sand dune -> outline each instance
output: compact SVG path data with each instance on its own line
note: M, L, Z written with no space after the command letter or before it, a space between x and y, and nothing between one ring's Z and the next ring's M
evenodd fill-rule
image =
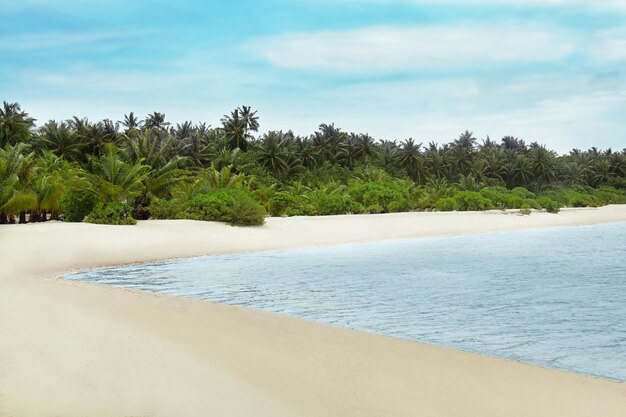
M235 228L221 224L186 221L147 221L135 227L56 223L0 226L0 416L422 416L591 416L626 416L626 385L492 358L328 326L242 308L55 279L64 272L91 267L178 257L401 238L626 221L626 205L599 208L563 210L559 215L536 213L528 216L497 212L475 213L416 213L309 218L269 219L263 228Z

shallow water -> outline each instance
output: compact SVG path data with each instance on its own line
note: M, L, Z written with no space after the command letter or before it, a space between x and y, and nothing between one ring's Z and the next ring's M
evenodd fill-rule
M626 381L626 223L395 241L376 243L208 257L115 268L100 269L70 275L65 278L186 296L250 307L377 333L613 379Z

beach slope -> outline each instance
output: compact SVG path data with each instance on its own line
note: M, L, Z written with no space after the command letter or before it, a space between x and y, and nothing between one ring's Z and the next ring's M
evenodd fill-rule
M0 416L360 416L535 417L626 416L626 385L503 360L319 324L238 307L56 279L65 272L93 267L180 257L405 238L626 221L626 206L611 206L595 209L568 209L557 215L536 212L530 216L498 212L466 213L405 213L399 214L270 219L260 228L236 228L221 224L186 221L146 221L134 226L111 226L55 223L0 226Z

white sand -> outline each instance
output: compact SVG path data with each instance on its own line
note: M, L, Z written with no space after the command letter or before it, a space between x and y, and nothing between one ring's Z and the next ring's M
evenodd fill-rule
M251 229L191 221L148 221L135 227L56 223L0 226L0 416L440 416L486 417L531 416L626 416L626 385L492 358L323 325L242 308L55 279L65 271L98 266L188 256L413 237L626 221L626 206L612 206L596 209L563 210L559 215L534 213L530 216L496 213L419 213L311 218L268 219L266 226Z

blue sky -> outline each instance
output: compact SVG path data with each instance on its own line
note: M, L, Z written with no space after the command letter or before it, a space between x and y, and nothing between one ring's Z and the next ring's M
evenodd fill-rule
M310 134L319 124L332 122L348 131L368 132L378 138L446 142L468 128L479 138L511 135L545 144L560 151L593 146L618 149L626 148L626 0L340 0L188 1L60 0L0 0L0 100L17 101L39 121L80 115L95 120L106 118L122 119L124 113L162 111L172 123L188 119L218 124L221 116L240 104L252 105L259 113L262 130L292 129L299 134Z

